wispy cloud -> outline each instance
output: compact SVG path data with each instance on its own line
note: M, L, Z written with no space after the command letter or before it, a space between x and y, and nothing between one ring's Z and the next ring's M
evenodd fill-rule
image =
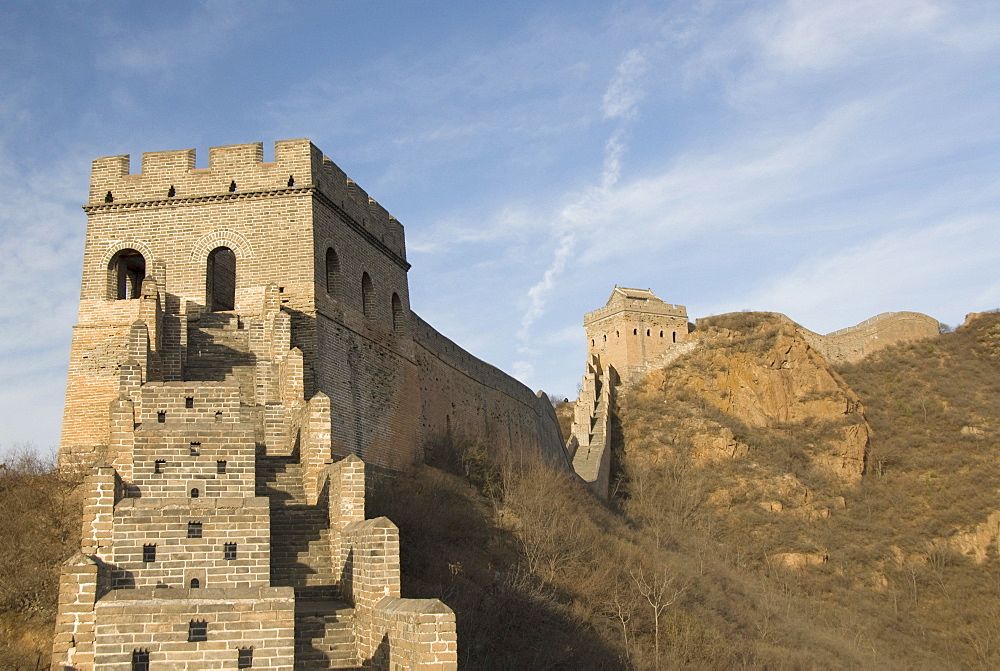
M627 123L637 115L637 107L644 94L639 79L648 66L642 48L632 48L622 58L602 98L602 113L605 118L617 120L617 125L604 146L602 170L597 185L586 190L579 198L565 206L553 226L557 241L551 262L539 281L528 289L526 297L527 307L523 313L517 337L519 341L518 352L525 355L537 354L530 346L532 325L545 313L549 297L556 288L556 281L571 260L580 230L587 228L587 220L592 218L591 212L605 207L609 195L620 180L622 157L627 149L625 138ZM528 380L533 369L529 361L519 360L514 363L515 370L521 372L520 379Z
M15 163L0 146L0 227L0 284L4 289L4 299L0 304L0 377L4 382L4 400L0 404L0 442L35 440L47 445L57 443L59 428L52 420L52 407L60 407L68 357L69 327L75 317L79 287L79 271L83 238L82 217L75 203L68 202L80 189L76 173L69 167L82 158L74 154L58 165L47 165L43 175Z
M643 49L635 48L628 52L617 67L616 75L606 90L602 100L602 113L605 119L623 118L627 119L634 115L638 104L646 93L639 84L639 78L646 72L648 65L647 60L643 53Z

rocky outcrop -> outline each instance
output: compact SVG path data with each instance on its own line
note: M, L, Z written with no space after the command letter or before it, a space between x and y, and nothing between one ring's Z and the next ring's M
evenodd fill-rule
M859 398L791 322L769 315L749 315L733 328L727 328L725 319L716 324L706 320L698 331L699 347L672 367L648 374L647 388L675 388L695 397L747 427L780 430L794 427L809 440L802 447L814 466L846 482L857 482L864 471L866 454L871 433ZM716 421L701 416L685 419L685 431L690 435L694 459L705 462L748 455L749 447L731 429Z
M780 567L793 570L801 570L811 566L820 565L828 561L828 555L825 553L808 553L786 552L773 554L768 556L768 563L772 566Z
M993 511L984 522L977 525L972 529L959 532L952 536L949 543L952 549L973 559L976 564L982 564L986 562L991 548L997 553L1000 536L1000 511Z

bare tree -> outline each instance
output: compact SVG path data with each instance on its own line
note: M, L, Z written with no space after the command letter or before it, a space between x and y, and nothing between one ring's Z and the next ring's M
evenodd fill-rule
M656 667L659 668L659 640L660 618L664 610L669 606L673 604L686 592L687 584L678 585L674 576L668 575L667 568L663 568L662 575L658 572L654 572L647 577L641 565L637 570L631 570L630 575L639 593L646 601L651 608L654 624L654 658Z

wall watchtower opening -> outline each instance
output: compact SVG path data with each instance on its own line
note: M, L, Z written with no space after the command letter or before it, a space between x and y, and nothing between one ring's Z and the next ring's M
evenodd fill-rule
M325 266L326 276L326 291L332 298L341 299L341 268L338 255L333 248L328 248L326 254Z
M374 319L375 315L375 296L372 281L368 273L364 272L362 276L361 288L362 290L362 306L364 316L368 319Z
M210 252L208 257L206 279L207 291L206 304L212 312L235 310L236 268L236 255L229 247L219 247Z
M109 264L109 298L118 300L139 298L141 294L141 287L146 274L146 261L141 253L133 249L122 249L113 256Z

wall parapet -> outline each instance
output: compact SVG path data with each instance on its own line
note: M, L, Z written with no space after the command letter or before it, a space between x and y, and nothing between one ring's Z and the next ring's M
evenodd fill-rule
M853 363L889 345L936 337L940 334L938 320L925 314L907 311L881 313L853 326L840 329L824 335L820 335L805 328L783 315L780 316L797 327L812 347L816 350L831 364Z
M403 227L395 218L307 139L275 141L274 161L264 163L262 142L210 147L207 168L196 168L196 149L143 152L140 173L130 173L131 156L125 155L104 157L93 160L89 199L85 209L88 213L125 207L176 207L205 199L224 200L239 200L264 196L317 196L371 244L385 253L395 262L407 268Z
M607 305L585 314L584 321L585 326L594 322L622 312L636 312L650 314L682 317L687 318L686 306L663 303L655 303L636 300L626 300L622 304L614 305Z
M474 382L505 396L525 408L534 419L537 428L538 446L541 452L554 466L568 470L572 468L558 428L558 422L551 404L542 392L532 392L528 387L501 370L477 358L440 333L416 314L411 312L411 326L414 342L433 357Z
M439 599L407 599L392 597L385 597L377 603L373 612L373 632L379 643L370 661L371 666L376 669L440 669L455 668L458 658L456 624L454 612Z
M879 323L884 322L890 319L898 320L905 319L934 319L921 313L901 311L881 313L861 322L856 325L843 328L826 334L826 337L833 337L852 333L864 330Z

